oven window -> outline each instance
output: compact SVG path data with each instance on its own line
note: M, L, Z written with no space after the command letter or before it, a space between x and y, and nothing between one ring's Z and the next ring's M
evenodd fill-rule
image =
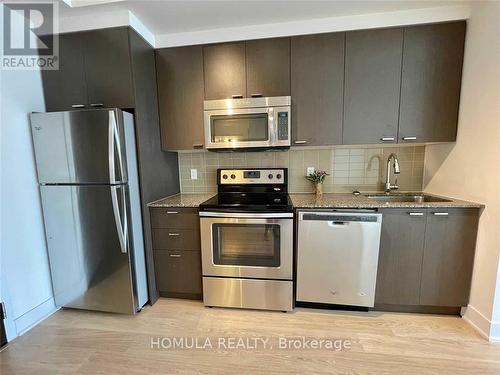
M213 224L212 230L213 236L213 260L215 265L256 266L278 267L280 264L280 226L277 224Z
M237 142L267 141L269 140L268 123L268 113L258 113L255 114L214 115L210 117L211 135L211 141L214 143Z

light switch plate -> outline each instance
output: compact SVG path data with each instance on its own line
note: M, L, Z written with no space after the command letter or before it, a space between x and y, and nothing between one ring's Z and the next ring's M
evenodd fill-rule
M191 180L197 180L197 169L191 169L190 174L191 172Z
M307 167L306 170L306 175L309 175L314 173L315 171L315 167Z

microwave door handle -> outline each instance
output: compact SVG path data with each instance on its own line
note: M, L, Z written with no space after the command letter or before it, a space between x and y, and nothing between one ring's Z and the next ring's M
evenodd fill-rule
M272 107L268 109L268 126L269 138L269 142L271 146L275 144L277 140L277 131L278 131L277 127L277 123L276 114L273 107L272 109Z

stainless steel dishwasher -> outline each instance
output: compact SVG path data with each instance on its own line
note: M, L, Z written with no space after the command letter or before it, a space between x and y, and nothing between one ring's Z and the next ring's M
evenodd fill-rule
M382 214L374 212L359 211L298 211L297 257L297 301L356 306L365 307L373 307L374 301L381 229Z

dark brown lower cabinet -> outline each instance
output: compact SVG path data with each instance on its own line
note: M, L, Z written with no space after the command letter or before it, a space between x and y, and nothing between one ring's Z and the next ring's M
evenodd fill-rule
M170 229L152 229L153 247L158 250L181 249L191 250L200 248L200 235L199 230L183 229Z
M422 270L422 276L420 296L420 305L448 306L466 306L468 302L474 257L478 222L478 213L476 209L447 209L445 210L430 210L428 214Z
M382 230L380 243L379 260L376 290L376 304L418 305L420 298L420 284L422 273L421 267L424 248L424 238L426 226L426 210L385 209L381 211L383 215Z
M479 210L475 208L445 208L441 209L385 209L380 211L383 215L375 303L376 307L382 309L419 312L448 313L458 312L461 306L466 306L468 302L472 273L479 214Z
M160 296L169 297L195 299L202 299L201 253L198 208L181 208L174 207L170 208L150 208L156 280Z
M155 263L157 278L157 285L161 295L171 297L200 298L202 292L201 261L200 252L196 251L155 251Z

